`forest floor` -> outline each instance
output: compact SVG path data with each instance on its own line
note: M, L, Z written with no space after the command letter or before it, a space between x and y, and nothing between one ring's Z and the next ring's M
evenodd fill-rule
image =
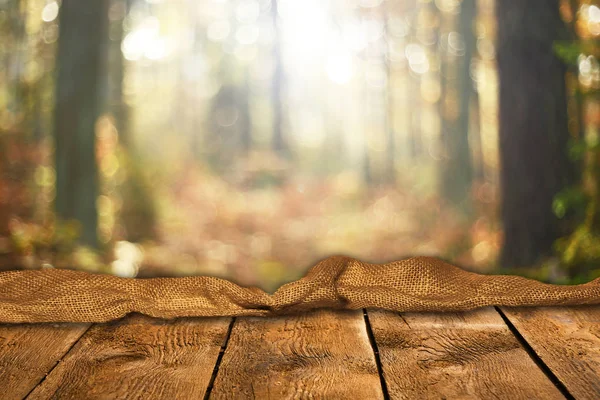
M264 185L257 187L252 184L232 185L217 177L190 169L166 190L158 207L162 214L158 219L157 241L142 243L144 258L138 276L202 275L222 276L244 285L251 285L273 290L283 283L299 278L319 260L334 254L341 254L372 262L386 262L417 255L439 256L464 267L481 272L491 272L500 246L501 235L493 215L494 206L488 186L481 186L475 192L474 217L469 217L444 204L438 197L420 195L414 190L399 190L397 186L388 185L366 188L353 173L344 173L322 179L290 178L276 186Z
M139 199L152 199L152 224L140 229L154 231L153 240L123 241L126 236L116 232L100 253L84 248L76 248L72 255L55 254L65 249L73 239L68 227L35 223L18 213L33 192L22 184L23 179L17 176L4 187L7 192L1 210L8 229L0 233L0 269L59 267L142 277L200 275L220 276L246 286L258 286L271 292L283 283L300 278L318 261L332 255L340 254L378 263L419 255L438 256L459 266L479 272L493 272L502 238L496 212L496 196L490 184L476 185L469 197L471 212L466 214L447 204L431 190L420 188L405 177L423 175L409 171L394 184L365 186L361 175L350 171L318 177L250 171L233 179L225 179L200 168L193 167L150 176L151 192L138 191L130 205L136 213L143 208ZM126 218L126 213L121 209L122 215L116 215L117 220ZM147 218L142 214L137 221Z

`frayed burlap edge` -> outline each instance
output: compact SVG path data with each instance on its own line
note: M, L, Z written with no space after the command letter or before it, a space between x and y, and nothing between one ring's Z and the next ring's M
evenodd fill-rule
M417 257L385 264L370 264L346 257L331 257L317 264L300 280L283 285L272 295L256 288L245 288L223 279L212 277L197 277L134 279L66 270L12 271L0 273L0 322L9 323L42 322L103 322L123 317L132 311L160 318L211 316L265 316L299 312L322 307L341 309L379 308L401 312L430 311L463 311L485 306L539 306L600 304L600 278L585 284L568 286L552 285L521 277L500 275L492 276L471 273L437 259L428 257Z

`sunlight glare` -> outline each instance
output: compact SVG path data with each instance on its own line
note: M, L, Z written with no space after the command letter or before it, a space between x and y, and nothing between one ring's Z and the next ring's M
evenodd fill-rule
M406 56L409 61L409 63L411 70L418 74L422 74L426 73L429 69L429 62L426 54L424 49L421 45L412 43L406 46L405 53Z
M374 8L379 6L384 1L382 0L360 0L359 5L364 8Z
M139 27L127 35L123 41L122 47L122 51L126 59L132 61L139 60L143 57L154 61L162 59L168 55L169 51L168 41L165 37L160 35L160 21L155 17L146 17Z
M278 12L279 16L282 20L281 26L282 36L285 46L293 60L295 65L305 65L320 59L326 50L327 40L330 34L327 18L326 10L318 0L308 0L304 2L300 2L291 0L280 1Z
M352 57L348 54L339 54L328 57L326 68L327 74L330 80L338 84L343 85L349 82L352 78L354 74L353 61Z
M588 20L593 23L600 23L600 9L598 6L594 5L590 5L588 8Z
M207 30L207 35L208 39L215 42L219 42L225 40L228 36L230 32L230 25L228 21L224 20L213 21L208 27Z
M239 22L244 23L253 23L259 18L260 14L260 6L258 2L253 0L249 0L243 2L237 6L236 11L236 18Z
M236 40L241 44L246 45L250 45L256 43L258 39L259 35L259 29L257 25L253 24L247 24L239 27L236 32Z
M57 18L59 11L59 6L57 2L53 1L44 6L43 10L42 11L42 20L46 22L50 22L55 20Z
M363 50L367 47L367 40L366 33L364 28L365 27L358 23L348 23L343 26L342 34L343 40L345 47L352 51L357 53Z

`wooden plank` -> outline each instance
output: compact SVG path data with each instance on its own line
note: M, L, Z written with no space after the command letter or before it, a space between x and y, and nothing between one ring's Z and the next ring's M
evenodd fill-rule
M133 315L122 320L93 326L80 340L63 360L41 384L31 394L30 399L64 398L83 399L144 398L202 398L209 384L220 349L227 335L230 318L180 319L169 321L154 319L139 315Z
M560 307L542 308L501 308L502 311L535 352L574 397L578 399L600 399L600 306L583 306L564 308Z
M400 314L384 311L369 311L368 316L380 356L383 373L391 398L502 398L513 399L540 398L547 399L564 398L560 392L536 365L511 332L498 313L491 307L466 313L412 313Z
M26 396L45 376L59 361L88 328L90 324L22 324L18 325L2 324L0 328L0 388L2 388L1 399L20 399Z
M323 309L305 314L274 318L241 318L236 321L211 393L211 398L221 399L244 398L269 399L296 398L332 398L383 399L381 384L374 355L361 311L332 311Z

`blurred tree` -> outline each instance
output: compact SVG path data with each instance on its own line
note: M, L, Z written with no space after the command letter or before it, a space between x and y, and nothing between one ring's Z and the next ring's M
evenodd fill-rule
M372 166L372 162L369 143L369 137L373 134L367 129L363 133L364 137L363 139L361 161L361 171L362 177L366 186L371 186L374 182L374 174ZM365 103L368 103L370 89L366 77L360 80L360 97L365 99ZM359 13L360 23L364 25L368 24L368 20L359 8ZM369 127L372 121L369 120L368 112L365 110L363 113L363 117L365 122L365 127ZM372 49L368 46L364 53L365 60L367 58L368 54Z
M108 109L114 117L115 125L119 134L119 141L126 146L130 144L130 139L128 130L129 112L128 106L124 99L123 92L123 87L125 79L125 73L126 63L121 49L125 31L124 27L124 23L134 0L111 0L109 12L110 19L108 41L108 60L107 77L108 81L106 86L108 93Z
M368 143L369 138L369 134L368 129L364 134L364 143L362 146L362 174L364 182L366 186L370 186L374 181L373 173L371 165L372 162ZM368 88L366 82L366 80L362 80L361 85L361 93L364 99L366 98L368 93Z
M114 119L114 123L118 133L119 142L121 146L121 167L126 171L124 180L121 184L119 190L122 202L119 216L124 230L123 234L127 240L134 242L155 238L156 212L155 197L152 192L152 184L146 175L145 160L140 156L133 142L129 126L130 118L130 111L124 95L124 87L127 70L127 63L122 50L122 44L125 37L125 25L130 12L136 0L110 0L109 15L109 34L106 38L107 42L107 79L106 83L107 97L105 106Z
M385 66L385 72L387 79L387 84L384 89L384 99L386 106L386 110L383 115L384 121L383 121L387 144L386 149L386 155L385 180L392 184L396 182L396 136L395 115L396 109L394 95L394 87L395 83L394 76L394 69L391 58L389 53L390 49L390 33L389 25L390 11L387 3L384 1L380 7L381 11L381 18L383 22L383 37L386 42L386 49L381 54L383 62Z
M442 50L441 73L442 91L440 115L442 119L441 130L444 154L441 164L441 193L450 203L464 210L469 210L468 200L470 196L473 174L469 140L470 104L473 85L471 75L471 64L475 48L474 22L476 15L476 0L463 0L461 4L458 25L458 36L453 32L448 34L445 45Z
M36 38L30 38L27 33L27 21L28 5L26 1L18 0L4 2L0 7L0 36L3 40L3 51L1 51L3 64L0 88L0 95L4 98L0 102L0 106L5 106L7 111L15 117L10 128L22 131L26 136L37 140L41 138L40 105L38 98L40 94L42 74L31 74L32 52L38 53L35 62L37 66L42 66L44 61L39 55L40 40Z
M559 13L558 0L532 0L524 2L501 0L496 2L496 12L498 20L497 47L497 59L500 83L499 94L499 131L501 200L502 204L501 216L505 235L500 262L503 267L533 266L541 257L550 254L554 240L561 236L561 225L552 211L553 198L561 190L573 182L574 169L567 156L568 128L565 83L566 66L554 55L553 42L566 37L567 31Z
M203 156L203 142L205 138L203 125L206 118L204 108L206 104L202 104L202 108L188 107L194 102L198 102L199 98L199 93L204 89L202 84L190 71L189 64L196 67L190 70L195 72L201 69L199 66L199 60L206 56L207 38L206 27L200 19L193 13L189 13L187 22L191 27L192 42L190 52L180 59L178 69L177 100L173 102L170 114L173 125L183 122L189 139L190 156L196 160L201 161Z
M567 93L567 105L569 120L570 135L574 139L572 144L577 144L581 145L585 137L585 94L580 90L579 83L579 62L571 56L574 52L579 55L582 49L579 46L587 41L579 39L577 22L581 15L579 11L582 4L582 0L562 0L561 4L567 7L561 7L561 12L563 19L568 21L569 33L568 37L571 41L570 51L566 57L561 57L560 47L560 43L555 43L555 49L560 57L567 65L566 81ZM574 164L577 169L577 175L581 176L584 175L584 166L582 162ZM597 42L591 46L597 48ZM565 19L565 12L569 17ZM595 42L589 41L588 45Z
M25 107L26 97L26 84L22 78L25 72L25 65L27 48L25 44L26 34L26 26L25 3L19 0L14 0L7 3L6 18L10 37L13 41L10 55L7 59L8 63L7 67L8 77L8 82L11 87L12 97L11 109L15 112L21 111Z
M473 174L472 175L473 181L481 183L485 180L485 168L480 117L480 111L481 107L478 89L476 86L472 86L471 89L470 99L469 126L470 137L469 138L472 160L471 158Z
M290 157L290 152L289 145L286 140L283 129L283 121L284 111L282 94L284 85L284 73L281 44L281 32L278 11L278 0L272 0L272 4L271 9L275 34L273 44L273 49L274 71L272 81L272 99L273 115L272 130L273 128L272 145L273 151L280 156L286 158Z
M77 220L81 225L81 242L93 246L97 245L97 219L96 201L98 194L98 175L95 152L95 126L101 111L100 95L101 75L108 24L108 0L97 0L90 2L84 2L77 0L62 0L59 17L59 40L57 52L57 70L55 103L55 123L54 127L56 175L56 196L55 205L58 218L65 220Z
M236 38L232 36L219 43L209 44L218 56L215 71L216 78L220 84L218 92L211 98L208 110L208 132L205 136L203 143L205 148L203 152L207 155L208 162L214 170L222 174L227 173L235 175L237 161L248 154L252 148L253 139L252 134L252 120L250 110L250 73L248 64L240 61L238 57L234 55L232 50L237 46ZM243 2L232 2L226 13L230 26L235 27L240 23L235 15L235 6L239 6ZM202 50L200 45L197 50Z
M240 115L239 117L240 121L239 126L240 124L240 153L243 155L247 155L252 149L253 142L252 133L252 122L250 110L250 79L247 67L244 69L242 87L238 92L237 102L239 103Z
M251 148L252 140L252 123L249 108L249 84L247 80L247 73L243 72L241 85L235 78L236 72L240 72L231 55L223 55L219 69L219 74L221 86L217 94L213 97L210 107L209 131L205 143L208 147L208 161L215 170L221 172L230 171L233 165L240 155L247 154Z
M410 58L409 61L407 93L409 113L409 155L412 160L416 160L421 156L423 151L421 117L422 102L421 89L421 75L415 72L410 63ZM417 0L410 0L410 6L409 33L410 43L416 43L419 29L419 20L423 10L424 4Z

